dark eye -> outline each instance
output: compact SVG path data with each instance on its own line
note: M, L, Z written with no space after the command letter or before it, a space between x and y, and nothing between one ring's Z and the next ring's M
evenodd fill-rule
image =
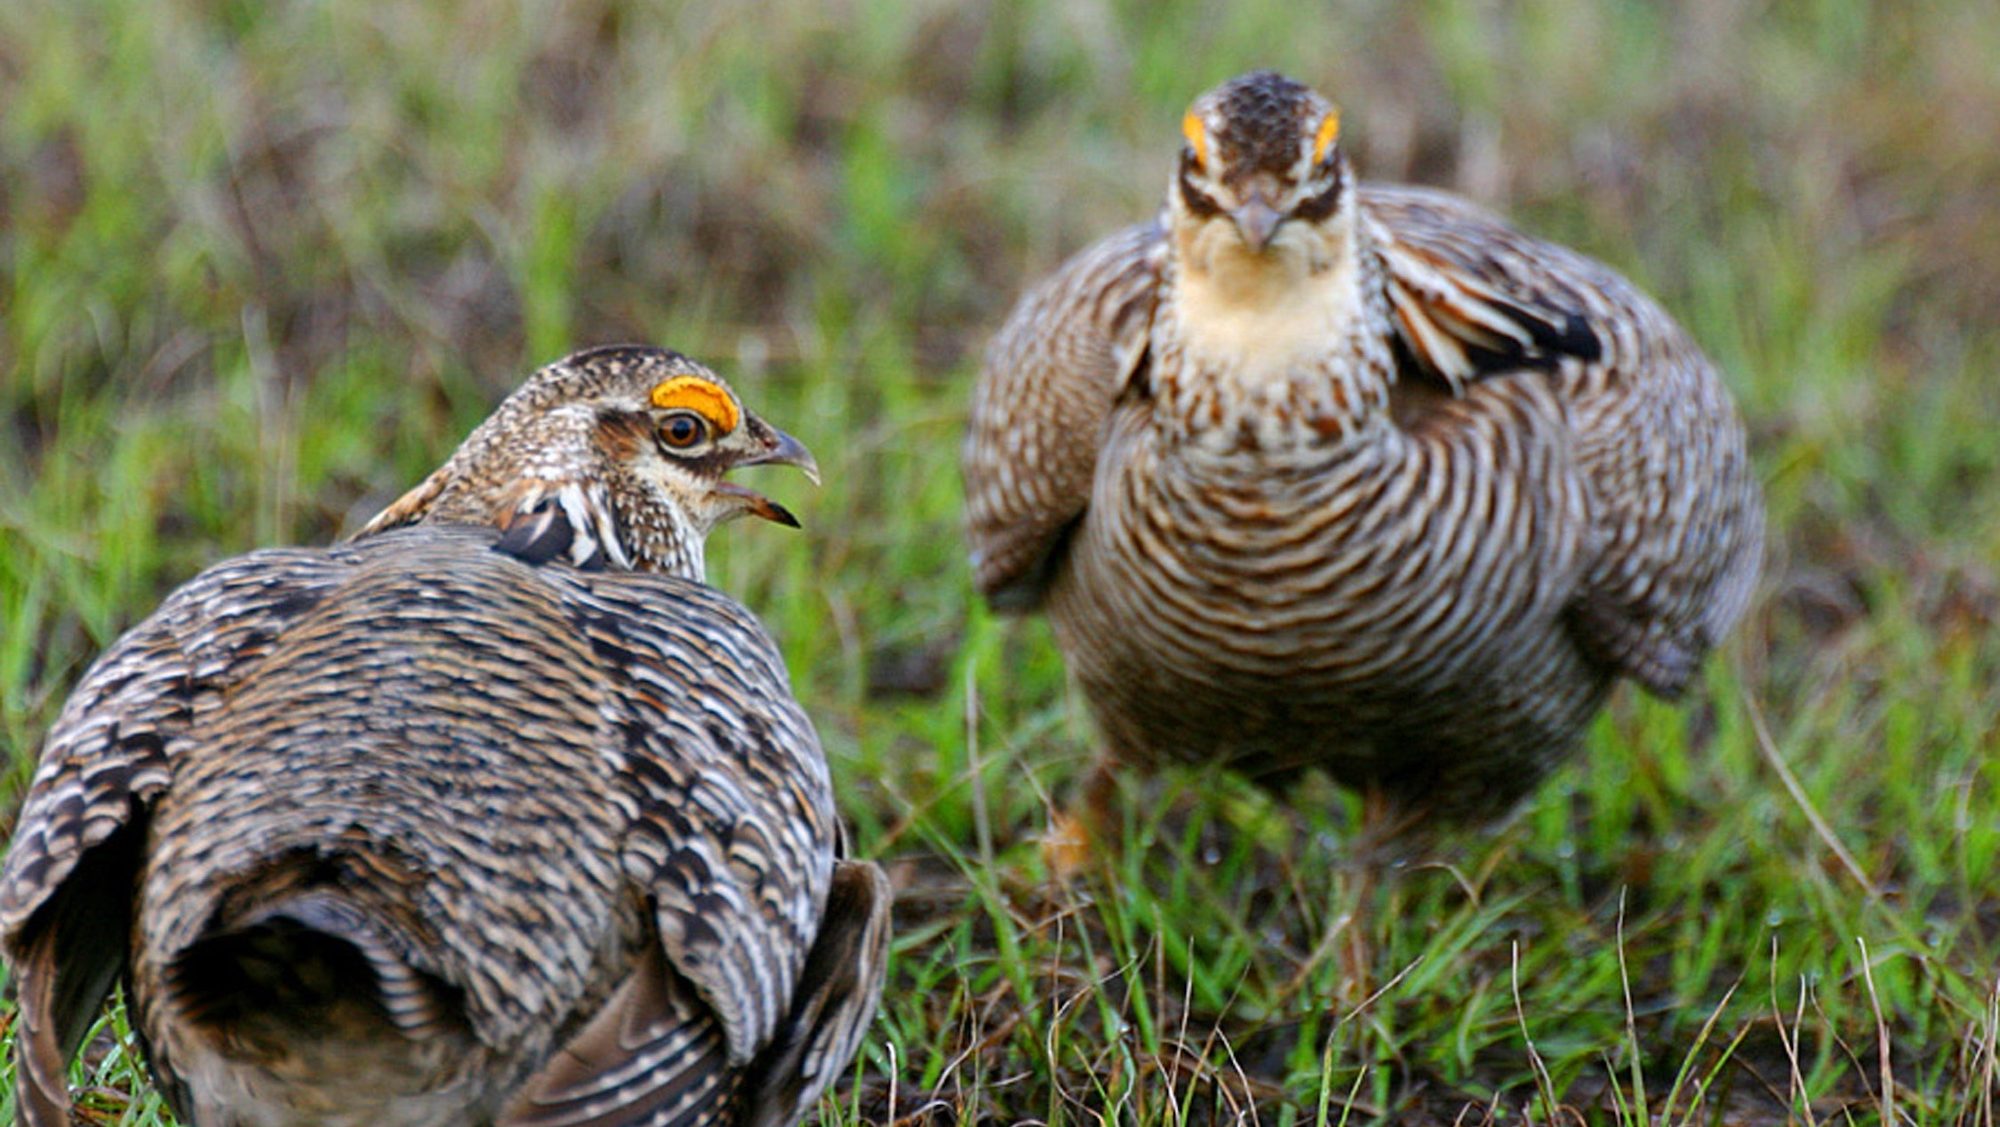
M706 423L698 416L684 411L670 416L661 423L660 432L663 441L673 448L687 448L701 441L706 435Z
M1218 214L1221 209L1215 199L1195 185L1189 168L1185 162L1179 177L1178 186L1185 205L1191 214L1201 219Z
M1315 222L1330 216L1339 204L1344 186L1343 179L1339 169L1335 168L1325 181L1314 185L1318 190L1298 203L1293 210L1294 217L1310 222Z

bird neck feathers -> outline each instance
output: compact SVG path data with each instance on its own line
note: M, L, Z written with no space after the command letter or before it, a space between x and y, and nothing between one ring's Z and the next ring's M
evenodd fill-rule
M560 547L540 559L560 558L577 566L652 571L705 582L705 539L709 528L685 507L662 499L658 488L638 478L639 469L666 475L644 438L606 420L596 411L580 404L532 414L505 405L471 434L441 469L370 522L356 539L409 524L483 525L509 531L536 525L535 543L550 544L554 522L561 522Z
M1170 297L1163 305L1159 389L1178 442L1220 453L1302 448L1320 452L1358 442L1386 424L1393 358L1380 326L1385 323L1380 266L1348 209L1327 224L1287 223L1263 254L1245 247L1228 223L1183 224L1176 230L1169 268Z

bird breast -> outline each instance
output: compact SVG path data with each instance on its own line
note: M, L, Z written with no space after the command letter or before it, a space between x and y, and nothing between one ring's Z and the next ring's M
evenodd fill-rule
M1366 305L1361 298L1359 272L1352 256L1339 254L1325 234L1289 223L1268 251L1257 253L1244 246L1226 223L1209 223L1181 240L1182 255L1169 308L1176 334L1189 358L1201 366L1214 368L1248 387L1290 378L1298 367L1326 354L1330 346L1350 335Z
M1056 620L1119 621L1118 630L1086 629L1096 640L1083 647L1167 654L1192 678L1212 677L1226 667L1250 676L1296 676L1319 667L1335 680L1366 681L1380 671L1428 667L1444 678L1470 654L1507 652L1493 641L1549 631L1582 562L1583 496L1563 438L1561 409L1547 389L1532 385L1512 397L1483 394L1458 408L1467 418L1444 438L1423 441L1389 429L1375 440L1322 449L1316 458L1276 459L1268 449L1222 456L1179 442L1130 412L1114 416L1083 526L1050 606Z

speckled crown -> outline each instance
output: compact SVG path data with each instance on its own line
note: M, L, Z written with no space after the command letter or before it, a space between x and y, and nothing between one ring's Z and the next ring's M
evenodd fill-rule
M1315 128L1332 106L1311 88L1273 71L1264 70L1238 77L1207 93L1195 104L1216 118L1213 139L1223 166L1235 172L1283 174L1292 170L1299 158L1301 132Z

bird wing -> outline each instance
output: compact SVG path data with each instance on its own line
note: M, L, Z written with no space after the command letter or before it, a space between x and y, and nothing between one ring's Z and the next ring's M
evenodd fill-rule
M587 1023L547 1059L543 1067L516 1091L496 1121L500 1127L621 1127L658 1124L690 1127L721 1122L723 1110L734 1097L741 1076L727 1066L728 1048L722 1027L707 1013L699 997L674 972L664 951L656 946L641 952L630 975Z
M599 1011L512 1098L498 1121L503 1127L621 1127L640 1124L702 1125L723 1122L725 1109L736 1108L732 1122L748 1127L781 1127L798 1122L852 1057L876 1009L886 963L891 895L885 874L871 862L842 861L836 865L826 904L826 919L800 979L797 999L774 1039L748 1070L731 1068L725 1032L658 945L642 951L630 976Z
M1157 223L1129 228L1082 251L1023 297L989 347L972 402L961 464L966 489L966 520L976 584L993 607L1023 612L1039 604L1066 532L1087 506L1103 429L1116 399L1145 361L1166 247L1164 231Z
M20 993L24 1117L30 1122L67 1123L67 1063L126 963L132 901L150 804L171 784L174 757L195 724L267 653L288 623L310 610L340 578L322 552L271 549L240 557L207 570L171 594L154 614L124 635L87 671L46 737L0 878L0 936Z
M503 533L497 549L534 566L559 559L588 571L613 566L629 570L631 563L624 550L625 536L604 483L524 477L499 490L490 513L478 523L489 523ZM420 525L432 519L433 510L461 474L456 457L375 515L367 524L347 538L347 543L360 542L389 531Z
M635 811L621 859L628 876L648 897L671 972L690 983L723 1027L728 1062L741 1068L770 1040L790 1005L821 920L837 839L830 779L815 731L794 699L781 657L753 615L729 598L698 583L652 574L561 572L562 599L589 645L615 678L606 730L613 736L609 752Z
M1385 267L1394 332L1410 371L1441 382L1454 394L1462 394L1468 384L1489 374L1551 368L1568 357L1595 362L1604 349L1583 297L1546 268L1546 245L1522 236L1494 216L1449 193L1405 186L1368 184L1360 190L1361 212Z
M1524 235L1468 201L1440 191L1367 184L1360 197L1388 271L1388 291L1407 372L1441 382L1455 395L1480 378L1528 369L1549 371L1559 382L1589 500L1591 559L1570 615L1571 629L1586 651L1663 697L1680 695L1706 653L1743 612L1754 586L1762 545L1762 511L1738 416L1719 375L1686 334L1660 307L1612 269L1574 251Z
M775 1039L751 1070L746 1088L745 1127L780 1127L797 1122L854 1056L875 1013L886 972L893 893L885 873L873 862L844 860L836 864L819 934L802 974L792 1010Z

